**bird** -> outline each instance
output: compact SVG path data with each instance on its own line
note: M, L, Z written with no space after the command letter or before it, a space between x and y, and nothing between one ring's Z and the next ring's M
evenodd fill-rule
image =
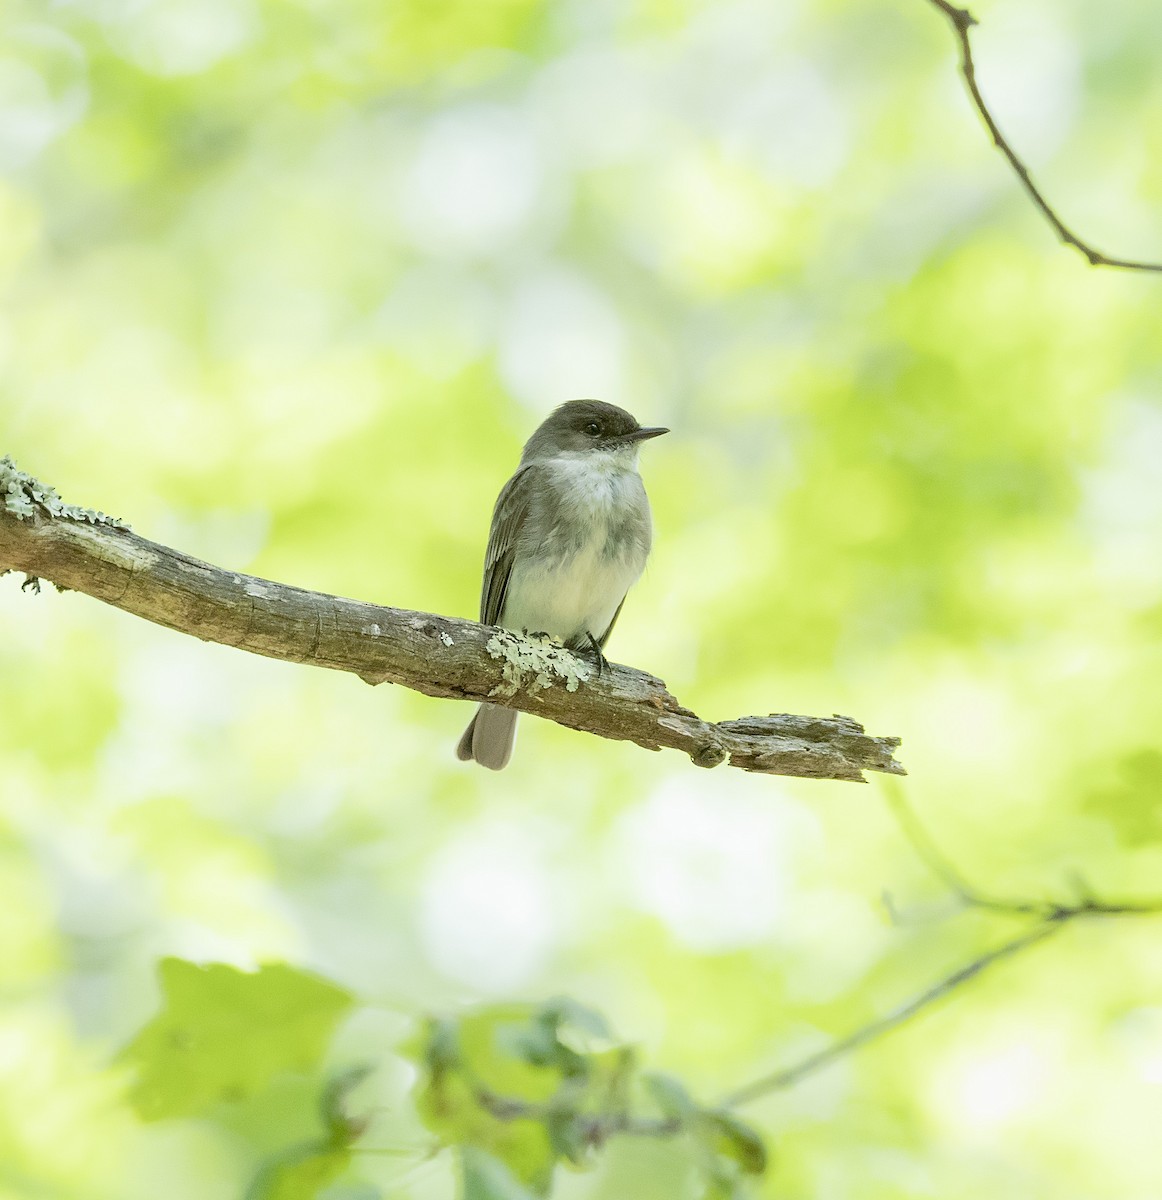
M650 506L637 465L640 444L670 431L663 427L643 427L629 412L613 404L587 399L562 403L539 426L525 444L517 470L502 488L495 505L485 557L479 621L517 631L551 635L574 651L593 655L599 673L608 666L603 650L629 591L643 572L653 541ZM497 771L511 760L518 714L515 710L488 702L480 704L457 747L457 757Z

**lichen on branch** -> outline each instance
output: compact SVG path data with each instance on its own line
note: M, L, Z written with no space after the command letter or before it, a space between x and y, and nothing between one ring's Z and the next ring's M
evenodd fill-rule
M6 511L23 520L33 517L38 508L51 517L128 530L130 526L118 518L110 516L100 511L63 503L55 489L18 468L10 456L0 457L0 494Z

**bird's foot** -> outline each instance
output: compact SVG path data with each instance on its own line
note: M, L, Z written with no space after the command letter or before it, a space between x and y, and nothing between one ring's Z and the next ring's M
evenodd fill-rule
M591 632L587 632L586 636L588 644L587 649L592 654L599 678L606 671L610 670L610 663L604 654L600 644Z

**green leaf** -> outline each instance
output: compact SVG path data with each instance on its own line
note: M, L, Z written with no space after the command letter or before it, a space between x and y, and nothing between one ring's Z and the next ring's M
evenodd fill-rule
M465 1147L461 1152L462 1178L462 1200L537 1200L537 1195L529 1190L515 1177L506 1164L487 1152L474 1147Z
M720 1168L711 1170L705 1181L705 1187L700 1200L746 1200L746 1187L739 1178L736 1168L729 1170Z
M338 1148L326 1141L305 1143L284 1152L267 1161L262 1167L247 1191L245 1200L315 1200L320 1191L340 1175L349 1166L351 1151L344 1147Z
M450 1073L438 1078L434 1077L425 1082L416 1098L417 1111L426 1126L441 1139L451 1145L484 1150L504 1162L513 1175L536 1195L547 1194L556 1157L548 1131L542 1121L531 1118L501 1119L482 1104L477 1090L459 1074Z
M489 1095L519 1104L542 1105L558 1090L562 1076L554 1066L533 1060L556 1057L555 1044L533 1006L499 1005L478 1010L457 1020L430 1021L421 1036L406 1049L423 1070L416 1098L417 1111L428 1128L451 1145L482 1150L499 1160L520 1184L539 1196L547 1193L557 1155L546 1123L536 1116L498 1115L484 1098Z
M346 1107L351 1093L375 1069L369 1064L361 1064L340 1073L329 1080L320 1099L320 1112L333 1146L342 1147L359 1137L366 1128L369 1118L351 1116Z
M613 1034L603 1015L567 996L554 997L542 1007L541 1013L552 1021L560 1037L575 1049L591 1049L587 1041L596 1040L607 1045L613 1041ZM581 1047L573 1043L586 1038L586 1045Z
M643 1086L663 1115L684 1121L699 1111L683 1084L676 1078L668 1074L657 1072L646 1072L641 1077Z
M497 1048L535 1067L556 1067L559 1048L555 1029L549 1024L542 1021L533 1020L500 1024L495 1029L495 1044Z
M458 1026L454 1021L443 1019L435 1019L430 1022L427 1033L427 1040L424 1053L430 1067L435 1070L448 1068L459 1063L461 1057Z
M551 1110L545 1119L550 1142L557 1157L576 1165L583 1165L590 1156L590 1149L585 1134L585 1124L577 1112L569 1109Z
M745 1174L760 1175L765 1171L768 1159L766 1147L761 1135L753 1128L732 1114L724 1111L705 1111L699 1116L709 1134L708 1140L712 1148L718 1155L734 1160Z
M405 1050L422 1067L416 1098L417 1110L427 1126L449 1144L482 1150L501 1161L522 1186L539 1195L547 1194L555 1164L562 1159L579 1166L587 1165L592 1155L590 1119L596 1114L626 1111L636 1060L632 1049L615 1044L603 1017L567 999L556 998L540 1006L509 1004L482 1008L455 1020L430 1021Z
M250 1106L274 1121L283 1131L283 1146L266 1156L246 1195L246 1200L310 1200L345 1170L350 1161L352 1143L364 1132L367 1118L353 1116L346 1110L350 1094L370 1073L370 1066L360 1065L341 1072L332 1077L319 1094L317 1082L302 1076L281 1074L272 1086L250 1102ZM280 1112L277 1104L271 1103L290 1084L311 1084L315 1102L313 1106L316 1128L320 1121L324 1130L323 1136L293 1136L293 1128L283 1123L288 1117L293 1121L295 1114ZM240 1127L235 1118L243 1106L231 1106L229 1127L255 1141L255 1131Z
M307 1071L318 1064L336 1025L353 1004L349 993L329 982L283 964L267 965L250 974L222 964L202 966L171 957L160 964L163 1009L119 1056L121 1061L137 1068L137 1079L130 1098L142 1118L152 1120L201 1114L220 1102L242 1100L259 1091L280 1071Z
M554 1034L540 1018L539 1010L530 1005L495 1005L464 1016L459 1023L459 1040L465 1068L474 1080L498 1094L530 1102L547 1101L561 1081Z

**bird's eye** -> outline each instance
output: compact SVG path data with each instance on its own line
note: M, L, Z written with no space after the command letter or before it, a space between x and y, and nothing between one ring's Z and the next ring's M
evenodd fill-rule
M601 431L601 427L599 423L595 421L589 421L585 427L585 432L592 437L597 437Z

